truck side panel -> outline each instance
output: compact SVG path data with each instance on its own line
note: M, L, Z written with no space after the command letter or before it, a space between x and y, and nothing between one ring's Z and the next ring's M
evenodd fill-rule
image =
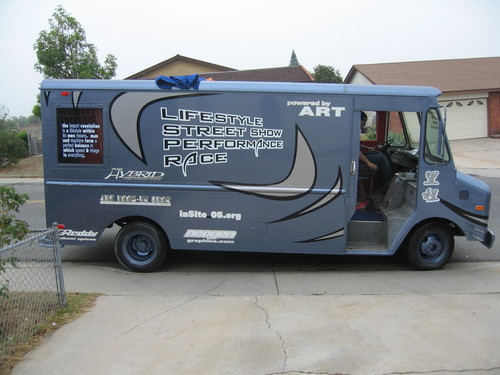
M68 229L61 235L63 242L69 244L93 244L107 226L115 222L139 217L158 224L167 235L172 247L178 249L194 249L341 254L345 252L347 223L354 211L352 197L356 188L349 184L353 142L353 99L349 96L318 94L288 94L157 91L123 92L111 90L83 90L66 96L57 91L45 92L46 104L43 110L45 128L46 182L47 222L63 222Z

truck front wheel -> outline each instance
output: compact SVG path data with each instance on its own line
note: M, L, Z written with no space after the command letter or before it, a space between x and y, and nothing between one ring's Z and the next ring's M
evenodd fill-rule
M430 223L422 226L415 231L411 236L408 243L407 252L408 260L413 267L419 270L436 270L442 268L448 261L453 253L454 245L454 238L450 230L444 224L438 223Z
M121 265L130 270L140 272L151 272L156 270L162 266L165 261L167 253L167 242L164 235L158 229L152 225L144 222L137 222L128 224L121 228L116 237L114 247L115 255Z

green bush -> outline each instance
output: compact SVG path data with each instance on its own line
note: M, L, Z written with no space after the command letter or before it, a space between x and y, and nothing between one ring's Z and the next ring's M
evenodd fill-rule
M28 146L29 138L28 134L26 130L21 130L18 134L18 138L22 140L25 144L27 148Z
M0 131L0 166L4 166L17 163L21 158L28 156L28 149L27 145L23 139L17 134L13 132L9 131Z
M14 240L22 240L29 232L28 224L23 220L17 220L14 213L19 213L20 207L25 204L29 197L27 194L19 194L12 186L0 186L0 248L9 244Z
M12 241L21 240L29 233L29 225L23 220L16 219L15 214L19 212L20 207L25 203L29 196L25 194L18 194L12 186L0 186L0 248L9 245ZM10 264L15 266L15 258L10 258L6 259L0 259L0 273L5 272L5 265ZM0 297L5 297L8 290L8 285L0 284Z

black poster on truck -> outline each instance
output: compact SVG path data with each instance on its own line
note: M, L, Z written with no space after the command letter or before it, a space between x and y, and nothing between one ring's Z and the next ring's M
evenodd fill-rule
M102 164L103 160L103 121L102 108L57 108L58 163L87 164Z

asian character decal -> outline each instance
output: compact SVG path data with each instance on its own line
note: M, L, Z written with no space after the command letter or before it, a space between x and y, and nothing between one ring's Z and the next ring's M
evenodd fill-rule
M438 196L439 192L439 188L434 188L428 187L422 194L422 198L427 202L425 203L431 203L438 202L441 200ZM425 174L426 179L423 183L424 186L439 186L439 182L437 179L439 175L439 171L426 171Z

